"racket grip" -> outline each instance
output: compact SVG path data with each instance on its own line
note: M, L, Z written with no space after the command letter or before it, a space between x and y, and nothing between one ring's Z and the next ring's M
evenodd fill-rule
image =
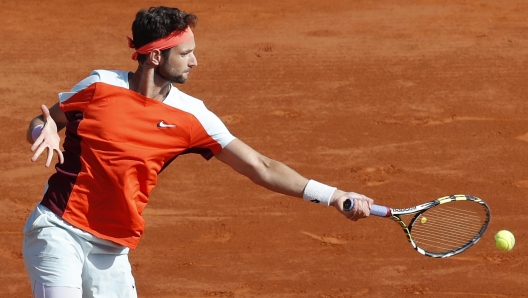
M387 217L391 215L391 213L390 208L384 206L378 205L372 205L372 207L369 214L381 217ZM353 209L354 201L350 199L346 199L343 204L343 208L345 211L349 211Z

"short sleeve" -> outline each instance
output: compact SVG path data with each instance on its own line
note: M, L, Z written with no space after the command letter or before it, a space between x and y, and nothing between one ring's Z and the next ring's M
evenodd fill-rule
M59 98L59 100L61 103L65 102L71 97L75 94L87 88L93 84L101 81L101 77L98 71L93 71L89 76L82 80L73 87L70 91L71 92L62 92L58 94Z
M89 76L82 80L78 83L68 92L62 92L58 94L59 98L60 107L63 112L78 111L83 112L86 108L92 99L95 91L95 83L99 82L101 78L97 71L93 71Z
M204 112L200 113L196 115L200 123L204 130L204 134L193 134L194 138L192 140L192 147L212 147L214 155L218 152L233 140L235 139L226 126L217 115L212 112L208 110L204 106ZM216 142L220 147L215 146ZM218 148L215 151L214 148Z

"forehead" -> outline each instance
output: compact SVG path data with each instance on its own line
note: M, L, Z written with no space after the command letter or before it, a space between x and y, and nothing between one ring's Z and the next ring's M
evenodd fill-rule
M196 46L194 38L191 38L191 39L183 43L182 43L177 46L172 48L171 51L172 52L178 53L182 53L194 50L194 49Z

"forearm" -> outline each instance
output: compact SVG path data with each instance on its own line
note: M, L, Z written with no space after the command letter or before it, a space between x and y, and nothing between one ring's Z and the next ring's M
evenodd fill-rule
M255 183L268 189L276 192L295 197L302 198L306 200L328 205L337 198L343 196L344 192L330 186L305 178L294 170L282 163L271 159L260 154L239 140L234 140L215 156L220 160L230 166L239 173L249 178Z
M255 183L273 191L295 197L302 198L304 189L309 180L289 167L282 163L262 156L262 167L246 175L249 178Z
M248 176L253 182L273 191L307 200L325 205L329 205L340 197L344 196L347 193L334 187L313 180L309 180L284 164L277 161L267 159L263 164L265 165L263 172L256 171L254 177Z
M270 159L260 154L236 138L220 152L215 155L220 161L230 166L236 171L252 180L253 182L270 190L287 195L295 197L302 198L307 201L333 206L349 219L356 220L368 216L373 200L359 193L341 191L334 187L313 180L309 180L281 162ZM350 212L343 209L343 204L345 200L350 198L354 200L354 207Z

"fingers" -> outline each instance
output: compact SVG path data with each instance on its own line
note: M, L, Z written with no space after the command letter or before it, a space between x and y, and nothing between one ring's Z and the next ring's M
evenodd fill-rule
M64 163L64 156L61 150L55 146L49 145L49 142L45 141L43 136L42 138L42 136L38 138L37 139L30 149L34 152L34 154L31 159L32 162L35 162L40 156L43 152L45 150L47 150L47 154L45 166L48 167L50 166L53 158L53 155L56 153L58 157L59 163L62 164Z
M41 142L39 143L35 142L33 146L32 145L31 150L35 152L31 159L34 163L42 153L47 147L44 143L45 142ZM33 147L37 146L36 147L36 148Z
M352 215L349 219L356 221L362 218L368 217L370 215L370 211L371 207L369 206L370 202L368 198L364 197L366 198L355 198L354 201L354 207L351 211Z
M339 209L345 216L351 220L356 221L363 218L368 217L374 201L370 198L360 194L354 193L345 193L340 199L339 201L341 205ZM343 208L342 203L347 199L353 200L353 208L348 212L342 209Z
M52 150L49 148L47 148L47 157L46 161L45 166L48 167L51 165L51 160L52 162L54 150Z
M42 104L44 105L41 105L41 110L44 117L46 118L50 117L50 113L49 110L46 105Z
M58 153L59 163L62 164L64 163L64 158L63 154L61 150L56 149L57 155Z
M34 142L30 148L31 151L34 152L35 152L36 149L40 146L42 142L40 138L37 138Z
M34 155L32 157L30 161L35 162L43 152L45 150L47 150L47 155L46 159L45 166L48 167L50 166L53 159L54 152L55 154L56 152L59 160L59 163L62 164L64 163L64 157L62 152L58 149L57 148L53 149L51 147L44 145L46 144L41 144L36 150Z

